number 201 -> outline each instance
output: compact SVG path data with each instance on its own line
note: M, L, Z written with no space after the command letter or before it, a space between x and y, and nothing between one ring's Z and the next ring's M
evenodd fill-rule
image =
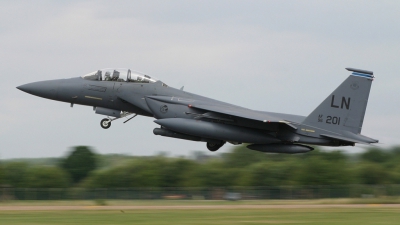
M337 117L327 116L326 122L327 124L331 124L340 125L340 117Z

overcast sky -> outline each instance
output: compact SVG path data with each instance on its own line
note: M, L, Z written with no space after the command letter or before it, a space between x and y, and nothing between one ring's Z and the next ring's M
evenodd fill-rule
M125 124L120 120L113 123L110 129L104 131L99 124L103 116L95 114L90 107L76 105L72 108L66 103L48 100L30 95L14 88L19 85L36 81L76 77L101 68L122 67L144 72L161 80L170 86L178 88L184 85L187 91L257 110L307 115L341 83L350 74L344 67L352 67L374 71L376 78L373 83L362 133L380 140L382 148L400 144L400 73L400 1L394 1L232 1L186 1L13 1L0 1L0 158L39 157L55 157L64 156L72 145L89 145L94 147L98 153L121 153L133 155L151 155L164 150L172 155L185 155L194 150L200 150L208 153L204 143L193 142L156 136L151 132L156 126L153 118L137 117ZM345 151L352 152L361 151L359 147L347 147ZM226 151L233 145L227 144L220 151Z

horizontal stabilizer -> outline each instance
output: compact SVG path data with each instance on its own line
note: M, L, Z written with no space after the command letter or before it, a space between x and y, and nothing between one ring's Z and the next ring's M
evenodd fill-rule
M352 133L348 135L352 137L338 136L340 135L323 134L319 135L325 137L332 139L354 143L364 144L368 145L372 143L376 143L379 141L377 140L366 137L362 135L359 135Z

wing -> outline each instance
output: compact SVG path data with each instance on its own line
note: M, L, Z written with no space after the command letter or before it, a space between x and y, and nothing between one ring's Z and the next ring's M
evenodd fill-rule
M280 118L263 112L252 110L237 106L229 105L220 105L200 103L191 105L192 108L195 108L224 115L239 118L251 120L262 123L275 123L284 124L288 126L293 129L297 129L297 127L291 123L294 122L283 119L285 118Z
M300 119L295 116L283 114L262 112L249 109L225 103L216 101L212 101L208 102L197 100L192 100L180 98L173 97L159 96L148 96L148 98L169 103L187 105L188 107L202 111L204 113L196 114L196 118L204 118L227 121L236 121L240 120L242 124L246 123L248 125L256 127L275 127L278 125L286 126L291 129L297 129L296 122L287 119L289 118L297 120Z

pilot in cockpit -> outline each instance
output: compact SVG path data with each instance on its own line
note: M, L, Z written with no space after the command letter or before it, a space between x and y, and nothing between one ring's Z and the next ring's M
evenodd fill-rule
M99 70L97 72L97 80L102 81L102 72L103 71Z
M117 70L114 70L111 78L112 81L117 81L119 77L119 73L120 74Z
M109 71L106 71L104 79L106 81L110 81L111 80L110 73Z

